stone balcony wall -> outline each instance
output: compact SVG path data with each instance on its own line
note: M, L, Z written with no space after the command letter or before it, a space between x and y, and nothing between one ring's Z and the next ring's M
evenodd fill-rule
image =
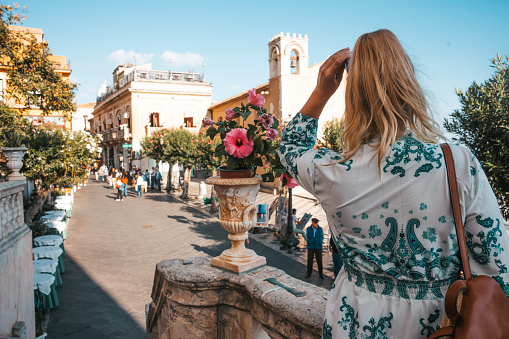
M328 291L324 289L291 277L279 269L267 266L246 274L239 275L210 265L210 259L198 257L197 258L165 260L157 264L152 294L152 302L147 305L147 338L198 338L202 339L217 338L253 339L308 338L321 338L322 327ZM306 296L298 297L284 289L265 280L274 277L281 283L296 290L305 292Z
M35 315L33 285L32 244L31 231L24 222L23 207L23 196L24 182L18 181L9 181L0 184L0 338L13 336L13 328L17 322L24 322L26 327L26 338L35 338Z

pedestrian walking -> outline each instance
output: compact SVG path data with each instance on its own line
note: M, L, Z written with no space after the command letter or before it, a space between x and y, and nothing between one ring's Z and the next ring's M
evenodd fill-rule
M98 177L99 175L98 181L101 182L102 182L103 178L103 167L101 166L98 170Z
M122 186L123 196L127 197L127 193L128 179L126 175L122 175L121 180L122 184L123 184Z
M150 174L150 182L151 190L154 190L155 188L155 181L156 171L154 167L153 166Z
M316 218L312 218L312 227L308 227L306 230L307 247L308 251L307 260L307 271L306 278L309 278L311 275L313 266L314 258L316 258L318 269L320 279L324 279L323 272L322 248L323 246L324 234L323 230L319 225L319 220Z
M156 184L158 188L158 191L161 191L161 185L162 175L158 168L156 168L156 172L155 177Z
M123 201L123 188L124 184L121 179L122 179L121 175L119 175L116 179L117 197L116 201Z
M281 162L301 186L316 197L327 215L333 239L344 263L328 296L322 338L386 338L425 339L438 328L445 314L444 297L449 287L458 278L461 265L443 151L437 142L441 136L439 126L431 117L424 93L417 79L413 65L398 39L391 31L384 29L361 35L351 52L347 47L332 55L320 68L316 87L303 107L287 125L282 135L279 149ZM450 145L455 165L457 181L472 276L486 275L494 278L509 296L509 240L496 198L478 160L465 146ZM345 107L342 119L344 128L341 136L343 149L341 154L326 148L314 149L320 117L323 109L342 81L346 69L348 73L344 90Z
M145 193L147 193L148 185L148 181L150 176L147 168L144 173L143 171L142 173L143 181L142 191Z
M137 197L141 198L143 194L142 192L142 188L144 183L144 180L142 176L138 175L137 174L136 185Z

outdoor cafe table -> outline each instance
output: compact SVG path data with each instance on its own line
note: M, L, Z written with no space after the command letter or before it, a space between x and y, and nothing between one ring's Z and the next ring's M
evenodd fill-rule
M60 247L56 246L43 246L39 247L33 248L33 259L35 260L45 258L52 259L58 261L58 266L60 270L61 274L65 272L65 267L62 255L63 253L62 249Z
M70 203L57 201L55 204L55 209L57 210L61 210L65 212L65 216L69 218L70 217L72 217L72 204Z
M58 235L44 235L46 236L41 236L34 238L33 243L34 241L34 247L47 246L57 246L61 248L65 255L65 250L63 244L63 240L62 236Z
M65 211L54 211L59 213L47 213L39 218L43 221L66 221Z
M58 286L62 284L62 281L61 276L59 270L57 269L58 265L58 261L51 259L38 259L33 261L33 271L34 275L37 274L45 273L52 274L55 278L55 285Z
M67 225L65 222L61 221L50 221L45 223L46 226L50 228L50 234L54 235L58 235L62 237L64 241L67 237L67 230L66 232Z
M43 309L51 309L57 306L59 306L59 302L54 282L55 282L55 278L53 275L44 273L35 273L33 277L34 296L37 304L38 300L42 301Z

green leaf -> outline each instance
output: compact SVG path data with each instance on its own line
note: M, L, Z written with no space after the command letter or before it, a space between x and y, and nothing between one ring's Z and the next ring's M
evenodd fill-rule
M244 121L251 115L251 111L250 110L246 110L248 111L242 112L240 114L242 117Z
M263 162L261 157L257 157L259 158L254 159L253 164L258 167L262 167L263 166Z
M272 126L270 126L274 129L277 129L279 126L279 120L276 118L274 118L274 122Z
M207 129L206 134L206 136L210 137L211 140L213 140L215 136L218 132L216 128L212 126L211 126Z

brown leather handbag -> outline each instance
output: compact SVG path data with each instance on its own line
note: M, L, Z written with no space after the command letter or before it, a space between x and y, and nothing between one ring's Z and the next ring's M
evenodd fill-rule
M509 300L498 283L491 276L481 275L472 279L467 251L460 205L457 181L452 155L448 144L441 144L447 169L451 201L452 205L463 270L464 279L460 279L454 282L447 291L445 299L445 307L446 315L440 329L431 334L427 339L446 338L463 338L488 339L509 338Z

